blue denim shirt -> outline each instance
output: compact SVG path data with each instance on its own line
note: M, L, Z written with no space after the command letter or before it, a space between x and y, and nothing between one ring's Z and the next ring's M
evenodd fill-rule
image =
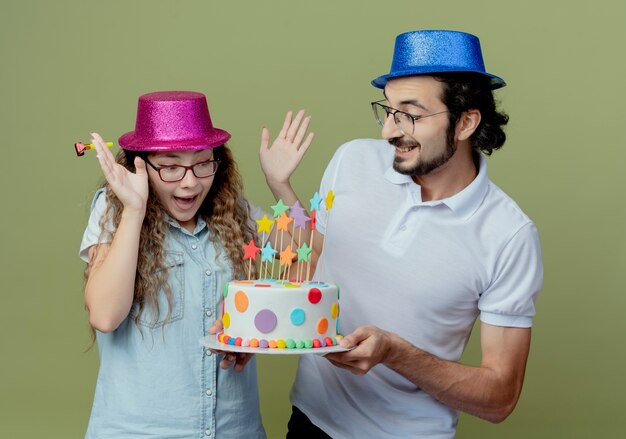
M215 246L204 221L200 219L193 233L181 228L176 221L167 217L170 227L166 242L166 259L173 302L170 319L164 323L168 308L163 290L159 296L160 314L145 308L138 326L134 321L138 306L134 304L127 319L113 333L96 333L100 360L100 365L93 405L86 438L265 438L260 415L255 359L251 360L241 373L219 368L221 358L201 346L199 342L219 314L217 309L223 284L231 279L231 269L221 245ZM94 197L89 224L84 234L79 253L86 261L88 248L97 243L100 233L99 221L106 207L104 192L100 189ZM99 242L111 242L106 236Z

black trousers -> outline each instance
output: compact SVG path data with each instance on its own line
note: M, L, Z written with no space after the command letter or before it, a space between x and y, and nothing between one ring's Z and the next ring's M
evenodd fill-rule
M288 430L286 438L289 439L333 439L325 433L319 428L313 424L307 416L295 406L292 406L292 414L288 424Z

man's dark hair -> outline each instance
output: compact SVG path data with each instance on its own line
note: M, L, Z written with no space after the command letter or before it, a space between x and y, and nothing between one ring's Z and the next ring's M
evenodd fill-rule
M505 143L506 137L503 128L508 122L509 118L507 114L497 111L496 104L490 84L490 78L483 75L466 72L451 72L434 74L435 79L443 83L443 91L442 100L450 112L449 118L450 122L448 133L448 141L453 143L455 127L463 112L473 109L479 110L481 114L481 122L470 138L473 148L478 149L487 155L491 155L494 150L498 149Z

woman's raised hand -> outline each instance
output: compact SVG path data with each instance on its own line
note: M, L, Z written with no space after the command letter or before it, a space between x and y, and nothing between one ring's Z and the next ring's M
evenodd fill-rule
M145 211L148 195L148 177L145 162L140 158L136 156L134 164L136 169L136 173L131 172L123 166L117 163L113 155L99 134L95 133L91 133L91 141L95 148L100 165L104 175L111 188L122 203L125 209L130 208L139 211Z
M313 139L314 133L306 134L311 118L310 116L304 117L304 110L300 110L292 121L292 113L290 110L286 115L283 126L279 134L270 147L268 147L270 138L270 134L268 128L263 128L262 133L260 152L259 153L261 166L269 185L283 185L288 183L290 177L297 167Z

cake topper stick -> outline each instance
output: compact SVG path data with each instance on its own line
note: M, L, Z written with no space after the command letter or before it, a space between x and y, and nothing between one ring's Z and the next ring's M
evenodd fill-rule
M301 281L301 273L302 263L305 262L309 262L310 260L310 255L312 250L310 249L306 243L305 243L300 246L296 252L298 255L298 281Z
M268 275L267 271L268 271L269 260L270 261L274 262L277 251L273 249L270 242L268 241L261 251L262 252L262 256L261 260L265 263L265 278L267 279Z
M317 264L319 268L316 270L317 274L317 281L320 282L322 268L321 261L323 254L326 236L328 232L328 228L330 217L330 212L332 208L335 196L331 188L328 193L325 199L326 209L328 213L326 220L326 233L324 233L323 238L321 249Z
M295 232L295 227L294 225L292 232L290 232L290 242L289 247L290 245L292 249L294 248L294 244L295 238L294 240ZM287 275L287 279L290 280L292 279L291 274L291 265L292 267L291 263L288 268Z
M270 278L274 278L274 274L276 262L276 258L275 257L272 261L271 268L271 274ZM274 246L275 250L277 248L278 240L278 233L275 233L274 242Z
M290 281L292 278L291 274L291 270L292 264L289 264L287 269L286 272L287 272L286 276L286 280Z
M271 206L273 213L273 217L276 219L289 209L283 202L280 198L275 205ZM278 240L278 233L276 233L274 240L274 248L277 248ZM272 260L272 270L271 277L274 278L275 260ZM280 264L279 266L279 272L280 270ZM282 243L281 248L282 250Z
M76 142L74 146L77 156L83 156L85 151L88 150L93 150L95 149L94 145L90 143ZM106 146L111 147L113 146L113 142L105 142Z
M298 258L297 269L296 277L299 283L300 281L301 283L301 272L300 274L301 268L301 262ZM300 228L298 236L298 248L300 249L302 245L302 229Z
M284 233L285 232L289 233L289 224L294 220L287 216L286 212L283 212L280 217L276 218L277 231L280 231L280 249L283 249ZM280 265L282 265L282 256L281 261Z
M322 198L320 197L318 192L315 192L313 197L309 200L311 205L311 233L309 247L313 249L313 242L314 232L316 228L316 212L319 211ZM306 280L310 280L310 261L307 266L307 273Z
M311 220L306 214L304 207L300 203L298 199L290 209L290 216L293 220L294 223L291 243L292 247L293 247L296 236L295 235L295 230L299 229L298 237L296 242L298 249L302 244L302 229L306 228L306 223ZM297 267L298 272L297 276L297 280L300 281L301 280L299 272L300 267L302 262L298 262Z
M317 210L312 210L311 215L311 219L310 230L311 228L310 242L309 246L311 249L313 248L314 232L316 229L316 214ZM309 260L307 264L307 268L306 279L307 281L310 280L310 275L311 261Z
M253 239L251 239L248 245L244 245L242 246L244 250L244 255L243 259L249 259L248 276L248 280L251 280L252 274L251 276L252 262L253 260L256 261L256 256L260 249L261 248L257 247Z
M257 234L262 233L261 247L265 247L271 233L271 229L274 221L267 218L265 214L261 220L255 220L258 225ZM262 257L260 262L259 271L259 276L262 276L263 266L265 266L265 277L267 277L267 259ZM266 238L266 232L267 234L267 241Z
M292 264L293 258L297 255L292 250L291 246L289 244L284 250L280 252L280 265L286 265L285 270L282 275L283 280L288 280L284 277L287 275L288 269Z

